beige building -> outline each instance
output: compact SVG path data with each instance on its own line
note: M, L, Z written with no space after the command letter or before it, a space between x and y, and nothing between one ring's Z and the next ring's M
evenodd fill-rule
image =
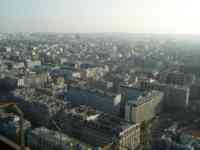
M131 149L135 149L138 148L139 144L140 146L140 133L141 135L140 126L139 124L135 124L133 125L124 131L123 130L120 134L120 140L118 144L118 146L119 150L127 150L127 148Z
M125 106L125 119L128 121L136 123L140 123L143 121L147 121L152 119L161 111L162 105L163 93L158 91L151 91L149 92L145 92L140 95L134 99L130 100L132 99L127 100Z

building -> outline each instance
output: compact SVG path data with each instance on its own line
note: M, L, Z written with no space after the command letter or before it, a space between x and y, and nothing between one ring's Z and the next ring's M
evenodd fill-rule
M167 84L163 84L155 82L153 83L147 82L145 81L140 83L140 88L146 90L158 90L163 92L164 94L164 99L163 103L164 108L171 109L180 109L185 108L189 106L190 88L186 86L171 85Z
M49 122L52 117L61 110L64 109L65 105L65 102L58 99L53 96L51 92L44 89L39 89L29 88L27 89L21 89L15 90L15 95L22 98L23 99L18 102L18 105L22 110L24 112L24 116L29 120L35 125L41 125L43 126L48 125Z
M198 83L194 83L196 84L192 84L190 87L190 100L200 100L200 84Z
M190 73L186 73L178 71L171 71L167 72L163 72L160 77L164 79L160 79L161 82L163 83L176 85L183 86L190 85L194 83L196 79L195 75Z
M35 128L35 129L30 131L27 135L27 144L31 149L32 150L66 150L70 149L77 150L87 150L90 148L91 150L91 146L88 145L82 142L81 142L74 138L72 138L65 134L57 132L57 131L50 130L44 127L39 127L41 128Z
M49 77L47 73L40 73L38 74L34 72L30 72L30 73L22 78L23 79L24 79L23 83L25 87L43 87L48 83L49 79Z
M18 78L17 85L19 87L24 87L24 80L25 79L21 78L19 80Z
M26 63L28 68L33 68L37 66L41 66L41 61L39 60L31 61L33 60L27 60Z
M195 112L196 112L200 113L200 87L199 83L196 83L190 86L190 94L189 101L190 99L189 104L190 109L194 111Z
M184 85L186 81L186 77L184 73L178 72L171 72L170 74L169 72L166 78L166 83L168 84L183 85Z
M20 69L25 68L25 66L23 62L17 62L19 63L15 63L13 66L14 69Z
M78 107L67 109L56 116L54 120L60 125L63 132L70 135L75 137L86 143L90 144L94 147L100 147L103 149L114 149L125 150L128 148L133 149L133 150L139 146L140 142L140 125L138 124L131 124L117 117L109 115L86 106L78 106Z
M165 92L165 98L164 103L165 107L174 109L178 109L187 108L189 106L189 102L190 88L186 87L174 86L170 86L170 85L166 87Z
M144 121L148 121L152 119L161 111L162 107L162 102L164 95L162 92L156 91L144 91L139 89L127 87L123 87L123 91L124 90L126 95L125 110L125 119L128 121L136 123L140 123Z
M89 79L98 80L102 78L105 74L109 72L109 67L105 65L106 66L98 66L87 63L80 63L79 65L79 69L83 72L84 76L84 78Z
M76 69L66 68L64 67L60 69L56 69L52 70L49 74L53 79L55 79L59 77L63 77L65 80L66 81L74 80L78 78L81 78L81 73Z
M77 106L80 105L87 105L92 107L96 109L107 113L114 114L118 115L120 113L121 95L122 94L116 93L106 92L102 90L85 88L76 86L69 86L67 93L65 93L65 98L66 100L71 102L72 104Z

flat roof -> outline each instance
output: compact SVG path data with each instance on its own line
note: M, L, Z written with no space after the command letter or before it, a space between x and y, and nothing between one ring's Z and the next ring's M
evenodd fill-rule
M147 93L143 90L142 90L135 88L131 87L127 87L123 86L123 88L122 86L123 90L125 93L127 97L127 101L130 103L137 101L138 97L143 96Z
M125 92L126 96L127 96L127 100L128 104L139 105L144 103L150 100L151 98L152 97L156 95L161 96L163 95L162 92L154 90L150 91L147 91L136 88L130 87L122 87L124 92Z

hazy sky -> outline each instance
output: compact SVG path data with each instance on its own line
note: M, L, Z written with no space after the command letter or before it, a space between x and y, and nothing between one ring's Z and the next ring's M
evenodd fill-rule
M200 0L0 0L0 32L119 32L142 33L185 33L200 34Z

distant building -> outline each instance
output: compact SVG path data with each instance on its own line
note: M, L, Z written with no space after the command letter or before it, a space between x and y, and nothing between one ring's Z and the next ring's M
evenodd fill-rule
M13 66L14 69L18 69L25 68L25 66L23 62L17 62L19 63L15 63Z
M171 71L167 72L168 71L161 73L160 76L160 82L162 83L176 85L181 86L185 86L190 85L194 83L196 79L195 75L190 73L186 73L178 71Z
M18 78L17 85L19 87L24 87L24 80L25 79L21 78L19 80Z
M33 68L37 66L40 66L41 65L41 61L37 60L33 61L31 60L27 60L26 63L28 68Z
M189 106L193 111L200 113L200 87L199 83L196 83L192 85L191 84L190 89Z
M65 58L60 58L60 63L62 64L67 63L67 59Z
M110 81L100 80L98 81L93 81L89 82L89 86L95 88L109 91L113 92L117 92L115 91L114 90L114 83Z
M42 73L38 74L34 72L32 72L22 78L24 79L23 83L24 81L24 86L27 87L44 87L47 83L49 79L49 77L47 73Z
M156 91L150 91L148 92L137 89L127 87L125 90L127 96L126 96L125 111L125 119L128 121L136 123L140 123L143 121L148 121L152 119L161 111L162 107L162 102L164 95L162 92Z
M84 78L89 79L98 80L102 78L105 74L109 72L109 67L105 65L106 66L98 66L86 63L81 63L79 64L79 68L84 74Z
M198 83L194 83L196 84L192 84L190 87L190 100L200 100L200 84Z
M146 90L158 90L164 92L164 99L163 103L164 108L180 109L185 108L190 105L189 104L190 88L186 86L182 86L174 85L165 84L157 83L158 82L151 83L147 81L144 81L140 83L140 88Z
M65 68L61 68L63 69L56 69L52 70L49 74L53 79L60 77L64 77L65 81L74 80L78 78L81 78L81 76L80 72L75 69Z
M184 85L184 84L186 81L186 77L184 73L178 72L172 72L168 74L166 79L166 83L168 84L183 85Z

